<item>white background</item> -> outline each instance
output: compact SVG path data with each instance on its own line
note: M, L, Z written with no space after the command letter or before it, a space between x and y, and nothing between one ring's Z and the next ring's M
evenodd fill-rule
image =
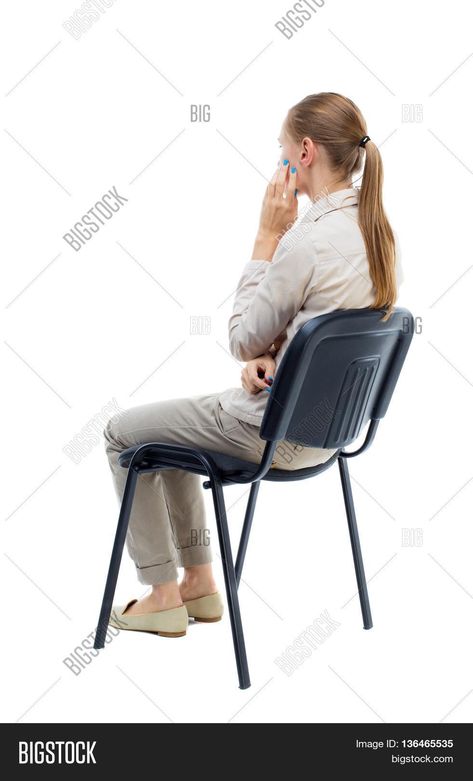
M159 2L118 0L76 41L61 25L77 8L73 2L29 2L10 3L2 16L2 208L4 331L2 526L2 720L24 722L441 722L473 720L472 640L473 598L471 507L473 468L471 461L473 381L470 322L473 281L471 253L472 14L468 2L328 2L288 41L273 25L291 6L285 2ZM279 156L277 137L287 109L308 93L333 90L353 98L365 115L369 134L381 148L385 169L384 199L388 216L400 239L405 280L398 303L422 318L387 416L370 451L350 463L374 621L373 630L363 631L337 467L311 481L262 485L240 595L253 688L238 690L228 616L217 625L191 625L186 638L174 640L123 632L76 676L62 662L95 628L118 511L102 441L76 465L62 450L113 398L123 408L155 400L217 391L240 384L241 365L228 352L227 329L235 286L252 247L263 192ZM113 185L129 202L77 253L63 241L62 235ZM325 609L341 626L288 677L274 662ZM121 602L144 593L125 552L115 601ZM235 541L243 517L247 488L232 486L224 489ZM191 124L189 104L210 104L210 123ZM191 316L211 317L209 335L190 334ZM406 104L420 106L415 121L403 121ZM205 491L212 536L216 540L211 494ZM403 546L405 529L420 543ZM222 590L223 582L218 558L215 569Z

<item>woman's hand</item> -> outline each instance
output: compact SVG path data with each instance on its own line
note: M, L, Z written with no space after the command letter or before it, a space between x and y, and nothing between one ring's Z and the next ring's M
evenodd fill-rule
M262 206L259 227L254 247L252 259L271 260L281 237L291 226L297 218L298 206L296 184L296 168L290 166L289 161L285 161L276 171L267 187Z
M275 362L271 355L267 353L259 357L248 362L241 372L242 387L250 394L255 394L266 388L270 388L275 371Z

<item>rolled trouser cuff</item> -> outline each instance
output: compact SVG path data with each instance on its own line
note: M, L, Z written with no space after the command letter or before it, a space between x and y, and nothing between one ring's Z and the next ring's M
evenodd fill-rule
M135 562L136 571L139 582L146 585L157 585L171 581L176 581L178 575L176 561L170 561L160 564L139 567Z
M212 560L212 553L210 545L192 545L182 548L178 548L179 566L184 567L188 567L210 563Z

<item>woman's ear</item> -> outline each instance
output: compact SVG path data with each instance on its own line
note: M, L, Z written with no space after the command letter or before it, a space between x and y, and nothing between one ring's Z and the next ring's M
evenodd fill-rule
M316 155L316 149L314 143L312 139L308 137L304 137L301 142L300 163L304 166L309 166L313 161Z

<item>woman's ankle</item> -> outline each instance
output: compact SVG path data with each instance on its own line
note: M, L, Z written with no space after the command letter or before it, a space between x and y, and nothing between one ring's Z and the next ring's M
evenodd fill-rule
M182 602L178 583L177 580L161 584L152 586L152 590L148 596L150 601L155 604L157 610L164 610L179 606Z
M213 576L212 568L210 564L204 564L185 568L183 578L179 586L180 593L183 601L197 598L208 595L217 591L217 586Z

